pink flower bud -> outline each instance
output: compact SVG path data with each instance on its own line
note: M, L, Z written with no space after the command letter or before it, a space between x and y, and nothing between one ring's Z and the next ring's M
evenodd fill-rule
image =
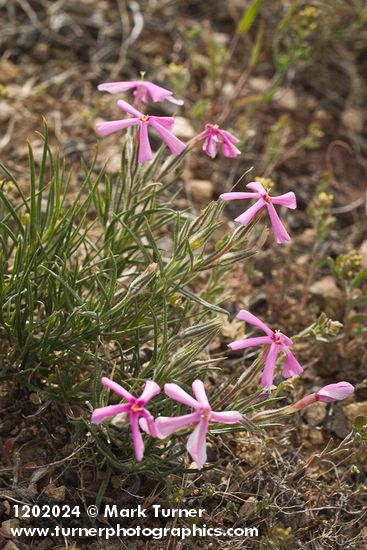
M342 400L347 398L354 393L354 387L348 382L343 381L338 383L328 385L320 389L316 394L316 400L327 403Z
M295 412L305 408L311 405L317 401L328 403L348 398L354 391L354 387L349 383L344 381L335 384L331 384L321 388L318 392L307 395L298 401L294 404L290 406L290 411Z

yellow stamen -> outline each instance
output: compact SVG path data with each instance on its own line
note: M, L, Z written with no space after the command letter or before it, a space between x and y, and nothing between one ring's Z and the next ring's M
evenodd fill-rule
M149 120L149 116L148 115L144 115L141 117L141 121L143 122L147 122Z
M281 344L281 337L280 332L279 330L275 330L275 338L274 343L277 344Z
M142 410L142 409L143 408L138 405L134 405L131 407L131 411L134 412L138 412Z

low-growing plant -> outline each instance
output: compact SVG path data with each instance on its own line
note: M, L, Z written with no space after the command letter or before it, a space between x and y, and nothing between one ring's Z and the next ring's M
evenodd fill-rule
M100 89L114 94L134 89L134 106L120 99L117 104L131 117L97 124L97 129L103 136L127 128L122 148L120 173L114 178L108 172L108 165L100 166L97 153L90 167L83 161L80 175L69 172L59 153L51 150L45 125L42 159L37 164L29 144L29 189L22 189L15 176L2 164L4 178L0 190L2 217L0 224L1 253L0 288L1 309L0 326L1 380L15 381L40 394L41 400L54 400L64 405L79 437L87 437L99 453L85 458L126 471L148 471L159 477L189 468L175 432L189 431L187 450L199 469L206 463L206 436L242 430L254 431L317 400L329 402L349 396L354 388L346 382L325 387L291 406L264 412L258 410L279 400L279 390L273 385L278 355L283 365L282 376L288 378L301 374L303 369L290 349L294 342L278 329L274 330L245 309L239 312L238 318L262 330L266 336L247 338L228 344L234 350L260 345L265 351L240 377L232 376L220 381L223 353L213 357L208 346L221 331L223 316L229 316L224 304L230 297L224 285L234 266L252 256L260 247L256 220L261 210L266 210L279 245L291 239L273 205L297 208L294 192L272 197L259 181L246 185L253 191L226 193L216 202L212 202L197 216L188 209L179 212L175 207L180 191L180 169L200 141L209 157L216 157L218 143L226 157L233 158L241 154L237 137L211 123L187 145L172 134L174 118L144 114L142 104L166 100L179 104L170 91L143 80L101 84ZM225 200L256 199L255 203L236 220L239 225L219 234ZM155 130L174 156L166 158L164 145L153 155L147 128ZM212 397L208 399L203 382L209 372L218 373ZM102 387L111 389L125 402L107 405L110 396ZM111 424L96 427L109 417ZM212 421L223 425L212 430Z

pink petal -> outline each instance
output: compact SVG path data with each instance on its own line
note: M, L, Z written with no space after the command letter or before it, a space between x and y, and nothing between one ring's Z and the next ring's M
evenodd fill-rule
M284 346L289 346L293 345L293 341L288 337L285 334L281 333L280 333L281 335L282 343L286 345Z
M135 399L133 395L123 388L122 386L106 377L103 377L101 380L102 385L103 385L122 397L127 400L133 400Z
M129 90L137 87L138 83L137 81L131 81L129 82L126 81L122 82L113 82L103 83L97 86L98 90L102 91L106 91L112 94L115 94Z
M150 427L147 420L144 416L140 416L142 417L139 417L139 425L141 429L142 430L149 435L151 435L150 432ZM152 437L159 437L156 435ZM154 428L154 429L156 433L156 428Z
M247 184L246 187L261 194L261 195L265 195L267 194L264 188L260 182L251 182Z
M222 144L222 151L225 157L230 158L234 158L241 154L241 151L231 143L228 141L223 141Z
M289 192L284 194L283 194L276 197L271 197L271 201L273 204L282 205L288 208L293 209L297 208L297 205L296 196L293 192Z
M150 116L150 120L153 121L151 120L155 121L168 130L172 130L172 129L174 125L174 118L172 117L164 117L154 116Z
M195 380L192 384L192 389L196 399L202 406L210 409L210 405L206 394L205 387L202 381L200 380Z
M195 462L197 467L200 469L203 467L207 459L206 444L206 436L208 428L208 420L202 419L191 434L188 439L187 445L187 449L190 455Z
M135 105L139 106L140 109L140 102L149 103L149 94L147 90L143 86L139 85L134 92L135 101Z
M212 412L211 414L210 421L217 422L219 422L223 424L233 424L241 422L243 419L243 415L237 411L226 411L222 412Z
M165 97L167 98L165 99L173 104L181 106L185 103L184 102L183 100L179 100L175 98L172 96Z
M143 81L139 84L146 89L154 102L161 102L165 100L165 99L169 99L169 96L172 96L172 92L169 90L152 83L147 81Z
M99 134L104 135L109 135L120 130L130 127L139 123L139 119L135 118L128 119L112 121L107 121L96 124L96 128Z
M240 141L239 139L229 132L225 130L218 130L218 133L223 137L225 141L228 141L233 144L239 143Z
M157 132L168 147L173 155L179 155L186 147L186 145L163 126L158 123L153 119L151 119L151 125Z
M275 238L276 241L279 245L287 241L291 240L291 238L287 232L287 231L280 219L272 203L266 203Z
M157 429L155 425L154 417L146 410L144 410L140 412L141 417L139 420L139 424L142 429L152 437L158 437Z
M279 346L272 344L269 348L269 350L266 357L264 369L261 380L261 384L264 388L268 388L272 386L273 382L275 366L278 353L279 349Z
M131 433L134 451L135 457L138 462L142 461L144 453L144 444L143 440L142 435L139 429L139 416L135 413L130 413L130 419Z
M354 387L348 382L343 381L338 383L328 385L320 389L316 394L316 399L326 403L345 399L352 395L354 391Z
M244 321L257 327L264 331L267 335L271 337L274 336L274 331L269 328L266 324L251 313L248 311L243 309L239 311L239 312L236 316L237 319Z
M164 387L165 394L172 399L186 405L191 408L196 409L200 408L200 403L192 397L178 385L174 383L167 383Z
M240 192L230 192L228 193L224 193L219 196L222 200L228 201L246 199L252 199L259 198L259 197L258 193Z
M135 117L137 117L140 119L144 116L143 113L142 113L125 101L123 100L119 100L118 99L117 104L122 110Z
M284 378L288 378L292 376L300 375L303 371L303 369L291 351L287 348L282 346L282 349L286 352L286 357L283 365L282 374Z
M155 425L157 436L162 439L168 436L186 426L200 421L200 414L196 412L185 415L174 417L158 417L155 421Z
M152 159L153 157L148 135L148 124L145 122L141 122L140 126L139 137L139 145L138 162L143 163Z
M139 99L147 103L148 99L147 94L148 94L154 102L161 102L165 100L169 101L177 105L183 105L184 102L182 100L178 100L174 98L171 91L150 82L146 81L137 81L133 83L137 88L136 92L139 97ZM140 91L144 90L143 95Z
M217 154L217 143L218 143L214 134L215 133L209 133L204 143L202 148L207 155L212 158L214 159Z
M159 385L153 381L149 380L145 383L145 385L144 389L141 395L138 399L144 402L144 404L148 403L152 398L160 393L161 389Z
M233 350L238 350L243 349L254 346L266 344L272 344L273 340L269 336L266 336L262 337L247 338L240 340L232 342L233 343L228 344L228 347Z
M253 220L265 205L263 200L262 199L258 200L258 201L242 214L236 218L233 220L245 226Z
M115 405L112 405L95 409L92 414L91 419L91 423L98 424L102 422L107 418L125 412L129 411L129 405L125 404L119 404Z

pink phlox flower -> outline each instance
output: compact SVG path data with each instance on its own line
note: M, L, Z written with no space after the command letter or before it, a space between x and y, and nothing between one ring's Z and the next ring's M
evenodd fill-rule
M279 217L275 209L274 205L281 205L294 210L297 206L295 193L289 192L276 197L271 197L260 182L250 182L247 187L255 192L234 192L224 193L220 195L220 199L227 201L246 199L257 199L255 203L247 210L235 219L235 221L245 226L249 224L260 212L263 208L267 209L272 226L276 242L280 244L290 240L291 238Z
M186 145L170 132L174 124L174 117L165 117L146 115L136 109L123 100L119 100L117 103L120 108L132 116L132 118L122 119L124 120L107 121L96 124L97 131L102 135L108 135L115 132L135 125L139 125L139 145L138 162L143 163L152 159L153 156L148 136L148 127L150 126L157 132L168 147L173 155L179 155L185 149Z
M347 382L343 381L325 386L316 392L316 400L327 403L331 402L345 399L352 395L354 391L354 386Z
M235 157L241 154L241 151L233 145L241 141L227 131L219 128L218 125L206 124L205 126L205 130L193 138L193 144L204 139L203 150L207 155L214 159L217 154L218 143L220 142L224 156L231 158Z
M139 106L140 102L149 103L149 97L154 102L162 102L166 100L177 105L183 105L184 102L173 97L173 93L169 90L145 80L139 80L135 81L109 82L98 85L98 90L102 91L106 91L112 94L116 94L130 90L135 88L134 93L136 104Z
M238 319L244 321L253 325L265 332L266 336L247 338L227 344L233 350L239 350L258 345L270 345L266 355L264 370L261 379L261 383L264 388L270 388L273 382L275 367L279 351L282 350L285 354L285 358L282 371L283 378L287 378L301 374L303 369L289 348L293 343L291 339L278 330L275 331L271 329L262 321L248 311L244 310L240 310L236 317Z
M91 423L99 424L107 418L123 413L127 413L130 422L131 434L135 457L139 462L143 459L144 451L144 442L139 427L139 418L144 418L146 430L152 437L157 437L153 416L145 407L148 402L161 391L159 386L153 381L146 381L144 389L140 397L135 397L117 383L105 377L101 379L101 383L125 399L128 403L107 406L95 409L92 414Z
M233 424L241 422L243 415L236 411L213 412L208 400L203 382L199 380L195 380L192 385L192 388L195 398L191 396L176 384L173 383L165 384L164 389L166 395L171 398L195 410L195 412L181 416L175 417L158 417L155 422L158 437L165 438L180 429L191 424L195 425L194 429L188 439L187 444L187 450L199 469L203 467L207 459L206 444L206 438L209 422L216 422L224 424Z

